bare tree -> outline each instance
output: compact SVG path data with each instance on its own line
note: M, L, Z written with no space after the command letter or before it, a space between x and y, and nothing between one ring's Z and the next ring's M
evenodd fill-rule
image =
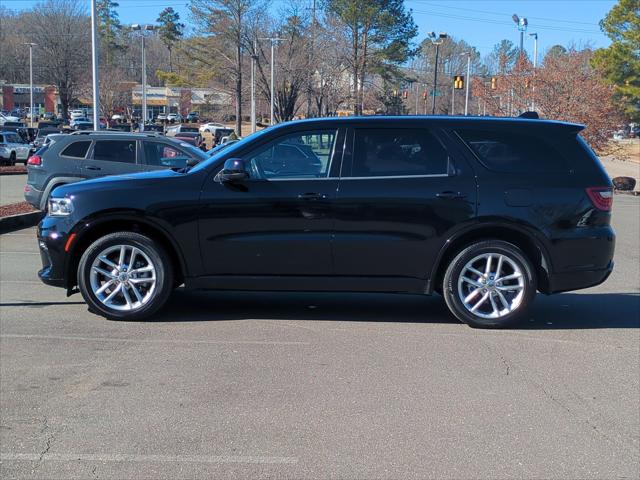
M69 106L75 98L79 85L89 82L89 50L87 46L90 41L89 32L89 20L85 10L74 0L47 0L26 14L30 27L30 37L38 46L34 51L34 63L39 66L40 76L43 80L56 86L62 106L64 116L67 116Z

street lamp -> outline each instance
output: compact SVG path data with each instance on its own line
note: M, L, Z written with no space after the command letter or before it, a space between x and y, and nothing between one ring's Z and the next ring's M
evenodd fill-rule
M33 110L34 110L33 91L33 58L32 53L33 47L38 45L35 43L25 43L23 44L29 46L29 53L30 75L30 127L33 127L33 119L34 115Z
M439 47L447 37L447 35L445 32L441 32L437 35L433 31L428 33L428 37L435 46L436 48L435 62L434 75L434 84L432 93L433 95L432 110L432 114L435 114L436 101L437 85L438 57L439 59Z
M256 132L256 99L255 78L256 62L258 61L257 48L257 41L258 40L254 39L253 50L251 57L251 132L254 133Z
M534 38L534 54L533 61L534 77L537 66L538 48L538 35L539 34L535 33L528 34ZM532 86L532 97L531 110L535 112L535 81Z
M274 118L275 120L274 111L275 104L274 101L274 94L275 72L275 45L280 41L285 39L274 37L266 37L264 38L260 38L259 40L271 41L271 54L270 91L270 126L274 125Z
M145 32L155 30L155 26L148 24L144 25L136 24L131 25L132 30L141 32L142 52L142 121L138 131L144 131L144 126L147 119L147 107L146 84L146 66L145 43Z
M523 43L524 33L526 32L528 24L528 20L524 17L520 17L516 14L513 14L512 17L513 21L515 22L520 33L520 55L523 56Z
M464 115L467 116L468 114L469 89L471 79L470 76L470 65L471 53L469 52L464 52L460 55L462 56L466 55L467 57L467 72L465 98L465 104Z
M94 130L99 130L99 111L100 107L99 100L99 80L98 73L99 69L98 66L99 62L98 53L98 39L97 30L98 20L96 5L96 0L91 0L91 19L92 41L92 79L93 101L93 120Z

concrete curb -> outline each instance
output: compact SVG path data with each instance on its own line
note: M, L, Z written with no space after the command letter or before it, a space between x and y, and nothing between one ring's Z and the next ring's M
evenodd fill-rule
M27 172L0 172L0 176L4 176L19 175L26 175L29 173Z
M34 226L38 224L45 214L41 211L35 211L27 213L9 216L0 218L0 234L8 233L17 230Z

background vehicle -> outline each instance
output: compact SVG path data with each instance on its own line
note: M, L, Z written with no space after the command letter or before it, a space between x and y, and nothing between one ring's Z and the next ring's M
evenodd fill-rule
M167 119L167 115L164 113L159 113L156 118L156 121L161 122L166 121Z
M57 188L51 196L50 213L38 226L43 263L39 276L44 282L72 290L77 284L90 310L113 319L140 319L161 309L174 287L243 290L363 291L423 294L441 292L450 311L462 321L476 327L503 327L525 318L537 291L547 294L589 287L603 282L612 271L615 236L611 226L612 184L595 155L579 136L581 125L528 119L493 119L473 117L359 117L319 119L282 124L241 140L193 168L100 179Z
M167 121L171 123L181 122L182 120L182 116L178 113L169 113L167 116Z
M187 114L186 121L190 123L194 123L198 122L199 118L199 113L197 112L191 112Z
M206 158L206 154L188 145L151 133L146 134L99 132L77 132L71 135L62 135L49 144L42 147L27 163L28 175L24 199L36 208L45 209L50 193L56 186L109 175L123 174L170 168L184 168L188 161L196 163Z
M184 132L193 133L198 133L198 127L189 126L187 125L179 124L179 125L167 127L166 132L166 136L175 136L180 133L186 133Z
M224 128L224 125L220 123L212 122L207 122L209 123L202 124L199 128L200 133L206 132L210 133L214 131L215 128Z
M6 122L21 122L21 118L22 117L9 114L0 113L0 126L4 126Z
M75 130L91 130L93 127L93 121L85 117L78 117L71 120L69 124L70 127Z
M16 162L22 162L26 164L30 153L30 145L22 139L17 132L2 130L0 133L0 163L8 165L15 165Z
M45 139L50 135L55 134L60 134L61 130L59 128L48 127L44 128L39 128L37 135L34 141L34 146L38 149L42 147L45 143Z

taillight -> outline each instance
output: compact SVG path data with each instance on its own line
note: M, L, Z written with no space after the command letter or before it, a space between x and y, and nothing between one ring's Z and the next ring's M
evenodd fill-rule
M41 166L42 164L42 160L40 156L38 155L34 155L30 157L29 156L27 163L28 165Z
M613 187L587 187L586 192L593 205L598 209L604 211L610 211L612 206L613 200Z

